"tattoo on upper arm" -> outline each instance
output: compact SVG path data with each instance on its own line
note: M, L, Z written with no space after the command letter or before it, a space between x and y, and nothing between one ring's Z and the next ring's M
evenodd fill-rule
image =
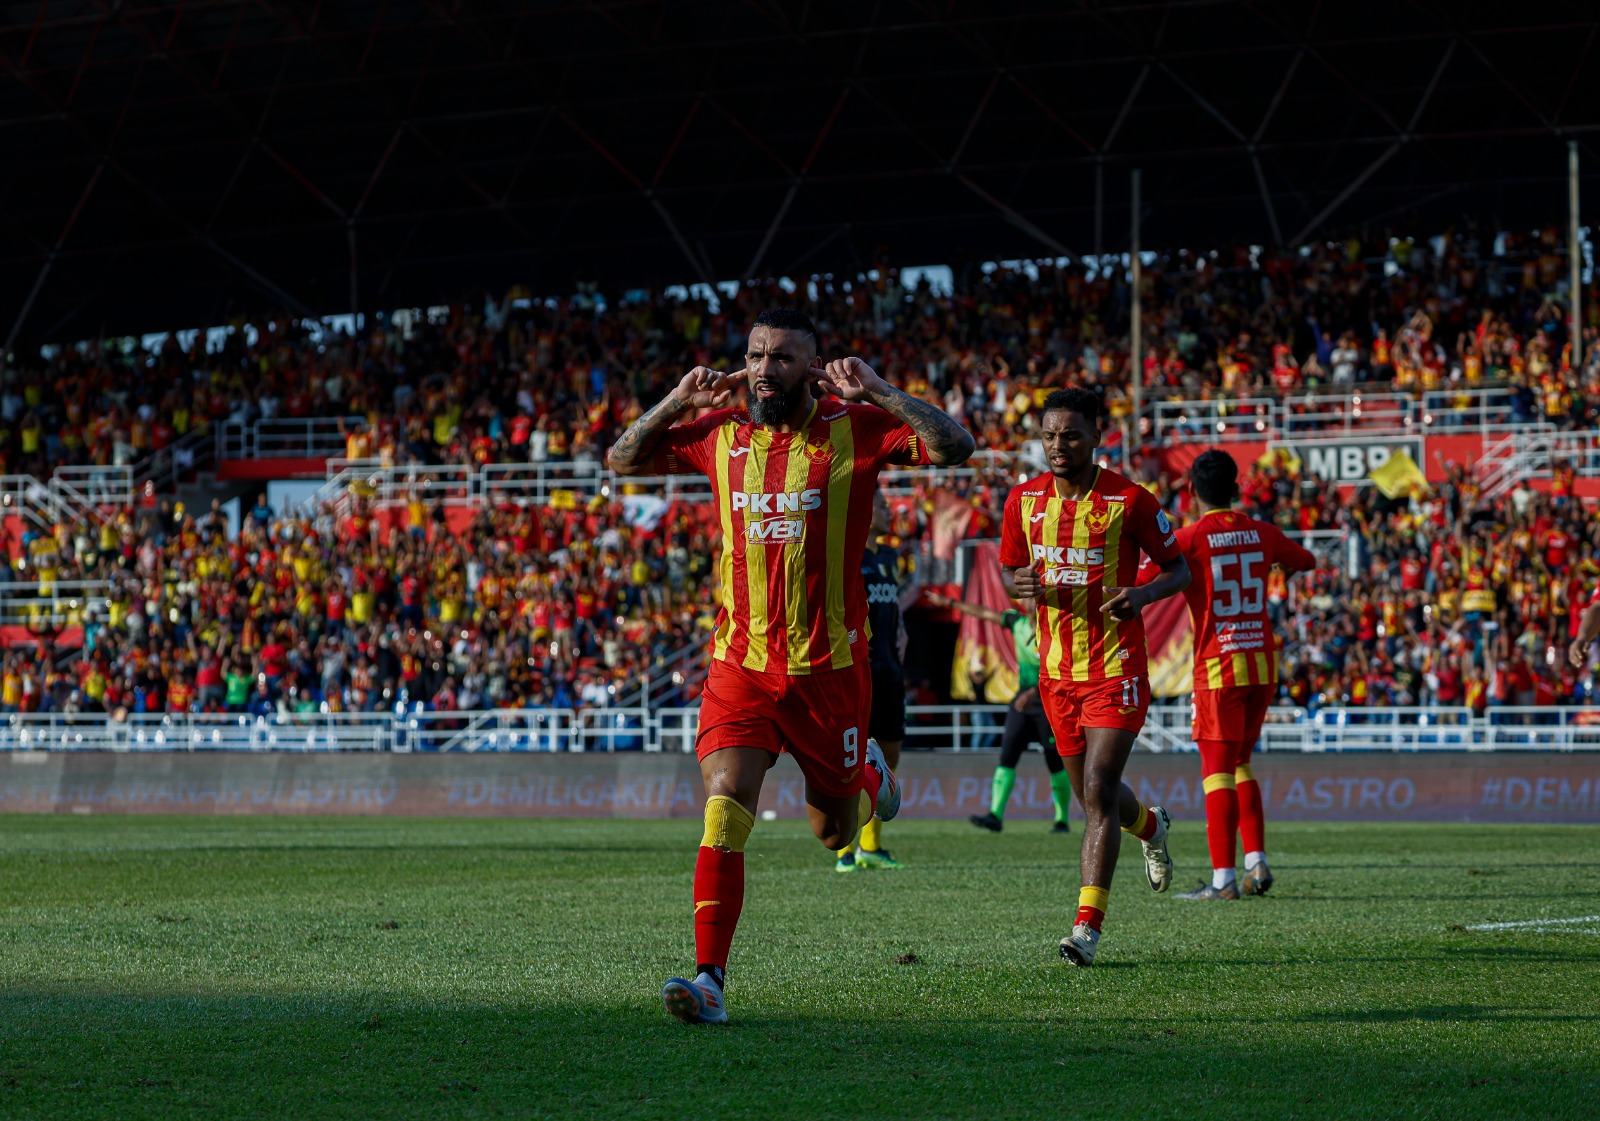
M611 448L610 457L613 466L626 468L639 466L648 459L667 431L683 412L670 396L639 417L622 435Z
M941 409L893 387L887 387L887 392L872 396L874 403L912 428L925 443L933 460L944 465L954 465L965 461L975 449L975 441L967 430Z

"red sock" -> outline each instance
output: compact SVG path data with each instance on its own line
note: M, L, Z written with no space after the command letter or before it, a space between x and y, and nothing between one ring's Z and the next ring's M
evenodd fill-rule
M883 779L877 768L867 763L863 763L863 772L864 788L870 799L873 807L876 807L877 800Z
M740 916L744 895L745 854L703 846L699 849L694 878L696 967L714 966L719 970L726 970L730 946Z
M1212 869L1235 868L1235 836L1240 819L1239 799L1235 790L1234 745L1219 741L1201 741L1198 745L1201 753L1204 778L1206 822L1208 846Z
M1263 805L1259 782L1253 778L1237 781L1237 794L1239 821L1239 830L1245 852L1266 852L1264 833L1265 829ZM1241 770L1248 772L1248 763Z
M1075 923L1087 923L1093 930L1100 931L1108 902L1109 890L1104 887L1087 885L1080 889L1079 898L1079 906Z

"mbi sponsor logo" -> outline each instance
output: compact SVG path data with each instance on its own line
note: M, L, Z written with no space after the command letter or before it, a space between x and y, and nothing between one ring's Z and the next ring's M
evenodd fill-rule
M749 522L746 526L746 537L748 542L765 543L789 543L803 541L805 534L805 518L771 518L765 520Z
M769 493L747 492L733 492L730 497L732 511L744 511L761 514L782 514L818 510L822 504L822 491L819 487L798 491Z

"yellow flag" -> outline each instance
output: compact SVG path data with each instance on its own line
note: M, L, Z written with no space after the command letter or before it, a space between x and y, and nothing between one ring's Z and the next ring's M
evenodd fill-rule
M1270 448L1256 462L1256 466L1266 469L1280 469L1293 478L1299 476L1302 466L1302 460L1289 449L1284 447Z
M1397 449L1386 462L1370 472L1369 478L1386 497L1393 499L1419 492L1428 493L1430 488L1423 472L1406 451Z

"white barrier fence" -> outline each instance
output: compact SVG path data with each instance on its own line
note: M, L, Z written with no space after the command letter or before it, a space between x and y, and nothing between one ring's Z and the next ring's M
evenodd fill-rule
M0 752L100 750L119 751L381 751L395 752L620 751L692 751L698 720L697 707L593 709L506 709L469 712L313 713L270 716L208 714L138 715L121 722L90 714L8 714L0 717ZM1296 708L1273 708L1264 728L1258 750L1313 752L1382 751L1600 751L1600 708L1501 708L1477 719L1464 708L1389 708L1327 709L1311 714ZM1007 709L994 705L908 706L906 748L957 752L997 750ZM1154 705L1137 746L1160 754L1193 750L1188 704Z

